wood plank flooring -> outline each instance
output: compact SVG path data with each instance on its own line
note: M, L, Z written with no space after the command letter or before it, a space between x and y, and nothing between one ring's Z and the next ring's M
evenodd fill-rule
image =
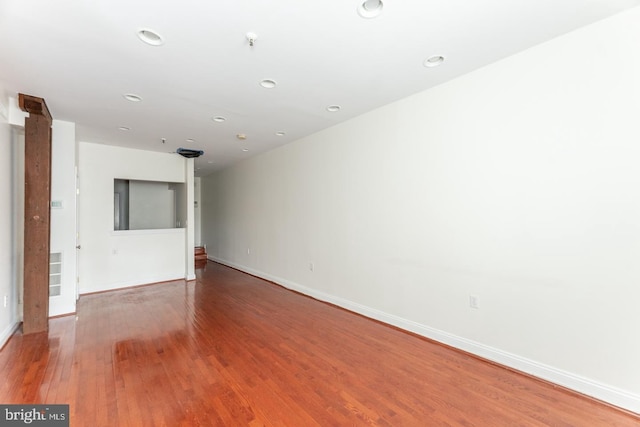
M25 336L17 332L0 353L0 403L70 403L71 426L82 426L488 426L640 426L640 418L598 402L480 360L469 355L314 300L210 261L204 270L197 270L197 282L179 281L80 297L77 315L51 319L49 332Z

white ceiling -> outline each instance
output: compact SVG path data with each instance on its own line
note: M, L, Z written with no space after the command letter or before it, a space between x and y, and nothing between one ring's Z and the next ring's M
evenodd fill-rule
M243 159L292 141L411 94L422 91L497 60L638 4L640 0L385 0L382 14L373 19L362 19L355 10L365 0L153 0L0 0L0 83L11 97L23 93L45 98L54 119L76 122L78 140L150 150L171 152L181 147L205 150L205 155L195 161L199 177ZM137 31L146 27L159 33L166 42L160 47L149 46L137 39ZM427 69L422 62L434 54L447 58L441 66ZM277 81L277 88L265 89L258 85L263 78ZM129 92L143 97L142 102L132 103L122 97ZM259 36L251 48L245 36L250 31ZM327 112L327 105L341 105L340 112ZM225 123L213 122L213 116L225 116ZM244 142L235 137L240 133L247 135Z

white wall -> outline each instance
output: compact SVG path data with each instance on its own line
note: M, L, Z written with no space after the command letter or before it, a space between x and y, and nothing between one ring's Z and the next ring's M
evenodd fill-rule
M187 223L187 191L185 184L178 184L174 183L169 186L174 192L175 210L175 218L172 227L185 227Z
M51 208L51 224L50 253L62 252L62 280L61 295L50 297L49 306L49 316L55 316L75 312L76 292L76 191L75 176L76 154L75 123L53 120L52 127L52 166L51 189L51 200L62 202L62 208Z
M81 246L79 266L80 274L80 294L187 277L189 273L185 267L188 256L185 247L189 233L193 234L193 228L181 229L114 231L113 208L114 178L174 182L185 182L185 174L188 160L173 154L159 153L81 142L79 147L80 219L80 240Z
M12 208L15 195L13 156L15 148L11 130L8 120L9 99L5 95L4 89L0 84L0 207L0 257L0 349L2 347L14 331L18 324L17 307L17 287L15 277L16 272L17 252L15 246L16 237L13 228L14 217ZM3 306L5 296L7 300L7 307Z
M130 180L129 185L129 226L131 230L151 229L176 228L176 197L175 190L166 182L160 182L142 181Z
M210 257L314 296L453 345L633 410L640 413L640 309L640 166L640 49L640 8L635 8L474 72L446 84L389 105L203 179L203 239ZM470 309L469 296L478 296L479 309Z

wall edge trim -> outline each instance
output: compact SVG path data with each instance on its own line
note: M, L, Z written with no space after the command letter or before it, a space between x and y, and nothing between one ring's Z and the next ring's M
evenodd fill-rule
M81 289L79 293L80 296L109 291L124 289L141 286L165 282L174 281L185 280L185 275L183 271L179 273L171 274L161 276L147 277L146 278L105 284L98 286L94 289Z

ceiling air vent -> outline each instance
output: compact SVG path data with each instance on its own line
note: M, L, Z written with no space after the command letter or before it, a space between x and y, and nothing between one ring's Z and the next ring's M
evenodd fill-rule
M204 154L204 151L200 150L187 149L183 148L177 148L176 153L181 155L186 158L196 158Z

